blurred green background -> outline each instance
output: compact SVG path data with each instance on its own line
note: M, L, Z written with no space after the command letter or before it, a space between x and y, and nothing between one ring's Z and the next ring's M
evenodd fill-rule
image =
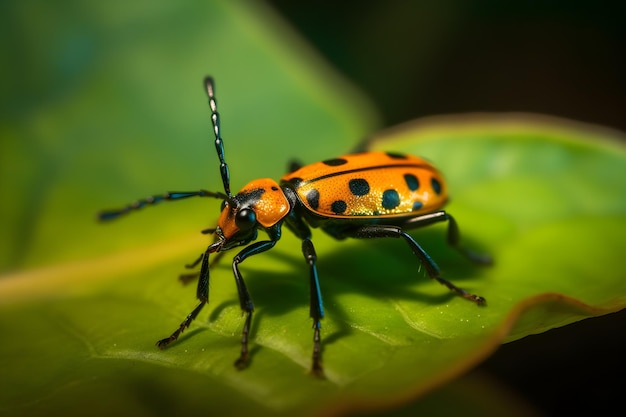
M622 2L544 2L453 1L388 2L366 1L355 4L328 1L294 2L276 0L268 2L336 68L375 103L385 126L432 114L485 111L525 111L551 114L626 130L626 87L624 53L626 42L626 9ZM621 388L604 375L622 375L626 369L622 356L626 343L623 332L626 314L620 313L576 324L504 346L480 368L503 381L548 415L579 414L609 414L620 407ZM128 63L144 66L146 57L159 58L159 50L147 51L140 58L116 42L125 37L147 37L186 29L175 12L160 26L133 33L122 33L108 45L93 45L87 35L95 28L77 25L52 34L37 22L65 19L66 8L36 2L2 3L2 21L2 119L19 122L35 111L83 88L90 77L106 79L104 59L114 43ZM154 71L162 74L182 65L193 81L154 86L154 107L141 110L166 122L168 107L188 116L189 129L179 135L204 140L207 126L196 124L207 110L196 102L158 103L160 97L173 95L172 90L183 90L181 96L194 94L199 85L197 73L210 71L212 57L228 57L228 51L214 51L215 45L206 44L204 57L169 56L168 60L153 60ZM121 155L116 149L107 149L107 138L100 135L98 129L111 123L103 119L100 126L83 125L77 120L75 131L89 139L84 146L96 144L84 166L103 164L101 158L128 158L145 165L146 169L175 157L168 155L147 155L152 134L145 125L139 131L125 116L133 106L133 84L146 85L152 81L138 71L136 80L128 80L127 102L115 111L126 124L117 126L120 132L136 134L134 146ZM187 184L192 188L203 186L207 173L183 172L187 166L201 166L204 154L181 158L171 184ZM99 17L128 30L127 22L115 20L131 14L141 21L164 11L151 9L149 2L122 3L124 14ZM220 82L253 85L259 82L255 68L234 67L228 74L216 74ZM10 187L15 172L26 167L0 166L0 190ZM100 191L110 196L114 188L127 181L122 172L110 172L111 189L87 191L97 199ZM101 10L85 1L76 1L71 13L95 16ZM39 120L29 128L33 136L54 130L53 120ZM3 122L0 143L4 161L10 160L8 141L12 134ZM147 178L134 178L135 183L122 185L124 195L134 198ZM119 107L118 92L106 83L100 85L104 99ZM35 147L32 142L18 145L37 156L55 149L51 142L48 148ZM48 197L34 193L28 206L33 210ZM63 167L37 167L30 171L57 174ZM39 69L47 62L55 62L55 71L43 73ZM48 45L39 56L27 52L42 44ZM136 222L137 231L156 217ZM88 114L91 103L82 103L82 111ZM27 31L21 26L25 21L32 22ZM74 214L67 212L68 228ZM1 216L10 216L3 204ZM182 180L198 177L196 184ZM19 253L14 246L2 250ZM19 219L28 219L28 213L20 213ZM172 45L163 44L163 49L172 50ZM283 166L270 169L281 173ZM45 223L26 227L47 227ZM371 124L379 124L374 115Z
M621 1L561 1L555 2L482 0L359 2L358 6L345 2L296 2L272 0L272 4L338 69L373 98L387 125L431 114L491 111L518 111L551 114L626 130L626 3ZM582 322L505 345L480 367L515 389L548 415L613 415L621 409L621 384L616 382L626 370L623 353L626 349L626 312Z

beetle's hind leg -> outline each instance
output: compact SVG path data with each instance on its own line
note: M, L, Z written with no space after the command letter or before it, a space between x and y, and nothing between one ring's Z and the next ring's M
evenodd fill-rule
M460 245L460 234L458 225L456 221L451 215L442 210L412 218L406 221L402 226L405 230L427 226L434 223L448 221L447 238L447 243L459 252L472 261L478 264L485 265L491 265L493 261L492 257L488 255L475 252Z
M440 276L440 269L432 259L410 235L403 231L401 227L390 225L367 225L360 226L352 230L343 231L343 236L347 237L362 238L381 238L385 237L402 238L406 241L413 253L420 261L430 278L434 279L459 295L475 303L480 306L486 305L486 300L482 297L468 292Z

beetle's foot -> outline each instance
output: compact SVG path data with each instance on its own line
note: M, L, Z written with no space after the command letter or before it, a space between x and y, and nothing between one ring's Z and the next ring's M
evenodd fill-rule
M164 349L173 342L177 339L177 335L175 336L173 335L167 338L163 339L162 339L156 342L156 347L157 345L160 349Z
M237 369L240 370L246 369L249 363L249 357L247 353L242 353L240 357L236 360L234 364Z
M469 299L477 304L477 305L482 307L487 305L487 302L485 298L484 297L473 294L470 294L468 298Z
M320 379L326 379L323 368L320 361L318 360L314 360L311 369L310 373L314 376Z

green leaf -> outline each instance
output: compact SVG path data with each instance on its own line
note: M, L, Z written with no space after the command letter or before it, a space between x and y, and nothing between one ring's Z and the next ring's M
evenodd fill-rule
M291 156L310 162L344 153L374 128L376 119L366 102L320 62L276 17L258 4L214 1L196 5L107 2L87 8L73 2L58 4L14 2L2 5L3 27L14 27L13 37L4 40L3 78L20 80L7 89L1 124L0 175L2 244L0 290L0 331L6 337L0 348L3 376L0 386L0 410L7 415L72 415L97 414L334 415L375 406L381 408L414 398L454 378L491 353L502 342L623 308L626 291L621 272L626 216L625 151L622 144L609 142L620 134L554 120L499 117L435 119L385 132L370 142L371 147L416 153L432 159L446 175L453 198L447 209L459 221L465 245L490 253L497 262L490 269L474 266L446 245L443 224L414 233L451 281L488 299L488 306L480 309L426 278L408 248L399 241L336 241L317 231L314 236L327 315L322 328L326 381L308 376L312 346L306 271L297 240L287 232L275 249L246 261L241 267L256 306L251 338L252 360L245 372L234 369L243 321L228 261L211 271L210 303L178 342L162 352L153 343L170 334L195 305L195 288L183 287L173 278L211 242L197 231L214 224L220 202L203 200L164 204L105 225L95 223L95 212L168 190L221 189L202 77L208 72L214 74L233 189L259 176L279 178Z
M2 67L0 74L7 82L2 111L2 141L0 145L0 186L5 204L0 207L0 224L6 244L0 256L0 272L96 256L208 227L215 220L205 210L216 210L212 201L184 202L139 216L133 221L112 225L103 239L103 228L94 222L98 210L120 206L151 193L156 194L171 190L221 189L207 99L202 81L205 75L214 75L233 188L241 187L253 178L282 176L290 158L321 159L329 153L349 148L377 125L377 118L366 100L329 69L285 24L259 3L219 1L180 4L163 1L134 3L132 7L122 1L85 5L72 1L54 4L43 2L3 2L4 27L16 28L12 37L3 38L2 59L15 65ZM303 156L302 144L315 143Z

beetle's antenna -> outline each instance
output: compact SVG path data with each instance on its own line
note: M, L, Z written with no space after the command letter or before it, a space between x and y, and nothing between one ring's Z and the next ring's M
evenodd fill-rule
M148 205L153 205L165 201L179 200L191 197L211 197L226 200L227 196L220 192L217 193L204 190L197 191L169 192L162 195L154 195L134 202L120 209L102 211L98 215L98 219L102 221L106 221L115 219L129 212L138 210Z
M191 197L211 197L221 199L226 201L234 208L237 204L230 191L230 178L228 166L225 161L223 142L220 129L220 119L216 103L214 82L211 77L206 77L204 81L208 97L211 110L211 118L214 129L215 139L215 145L220 162L220 168L221 176L225 193L217 192L210 192L205 190L195 191L170 192L160 195L155 195L142 199L136 201L120 209L108 210L103 211L98 214L98 219L104 221L113 220L129 212L138 210L148 205L153 205L163 201L179 200Z
M215 145L218 157L220 161L220 169L221 177L223 182L224 190L227 196L227 200L232 200L232 196L230 190L230 176L228 166L225 161L223 140L221 136L220 123L220 117L217 111L217 104L215 94L215 86L213 78L209 76L204 78L204 82L209 100L209 104L211 111L211 118L214 130L215 138Z

